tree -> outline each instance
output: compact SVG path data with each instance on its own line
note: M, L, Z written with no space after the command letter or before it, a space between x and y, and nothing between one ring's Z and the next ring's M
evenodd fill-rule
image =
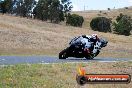
M1 1L0 4L1 11L3 14L6 13L6 5L4 1Z
M122 18L124 16L121 12L119 16L117 16L116 21L119 22Z
M60 8L60 1L58 0L52 0L51 5L49 7L49 20L54 23L57 23L61 21L60 18L61 9Z
M7 12L11 12L10 11L13 5L12 4L12 0L3 0L5 1L0 1L0 7L2 11L3 14Z
M105 17L96 17L95 19L94 17L90 23L90 27L92 28L92 30L103 32L111 32L111 20Z
M33 8L36 3L36 1L34 0L24 0L23 7L25 9L25 13L23 14L26 14L27 17L27 14L31 13L32 8Z
M112 10L109 8L108 8L107 7L108 11Z
M59 0L39 0L37 5L35 9L34 10L35 16L37 19L41 19L41 20L45 21L49 20L54 23L58 23L62 21L64 21L64 15L63 6Z
M65 17L67 21L67 16L69 12L70 12L73 7L71 4L72 2L69 0L61 0L61 3L60 8L62 9L64 17L65 20Z
M102 13L102 11L99 11L99 13Z
M33 0L17 0L16 3L16 7L13 12L20 16L25 17L27 17L27 14L31 12L31 10L34 6L36 3L35 2L37 1Z
M35 16L35 18L39 19L43 21L47 21L49 17L48 14L49 16L48 11L49 13L49 8L48 8L51 3L51 0L39 0L37 5L34 10Z
M123 15L117 16L118 21L117 19L117 21L113 23L115 33L118 34L129 36L130 34L131 29L132 31L132 18L129 16L125 15L121 14Z
M125 9L128 9L128 7L125 7Z
M65 16L68 12L70 12L73 7L71 4L72 2L69 0L61 0L61 3L62 7L61 7L64 12Z

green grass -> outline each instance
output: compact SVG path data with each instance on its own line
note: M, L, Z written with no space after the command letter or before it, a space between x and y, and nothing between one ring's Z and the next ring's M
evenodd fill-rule
M0 88L4 88L8 87L13 88L11 87L20 88L18 87L23 88L34 88L32 87L39 88L54 88L52 87L57 88L63 88L61 87L67 88L68 84L69 86L75 84L76 82L74 78L76 77L73 77L73 79L69 78L69 75L72 73L71 70L74 66L72 67L67 64L61 65L63 64L59 65L53 65L55 64L49 65L45 65L35 64L33 65L21 65L9 66L1 67L0 70Z
M80 86L78 84L77 86L76 80L77 68L78 68L80 64L86 69L87 73L98 73L102 74L111 73L127 73L132 75L132 70L130 69L132 66L132 62L126 62L110 63L106 63L92 62L94 63L90 62L89 63L79 64L72 64L68 63L58 64L37 64L29 65L31 64L23 65L3 66L0 66L0 88L76 88ZM86 85L83 87L90 88L103 88L101 87L108 88L130 88L132 85L132 83L131 83L127 85L126 84L122 85L116 84L105 85L97 84L99 85L95 85L89 84L91 85Z

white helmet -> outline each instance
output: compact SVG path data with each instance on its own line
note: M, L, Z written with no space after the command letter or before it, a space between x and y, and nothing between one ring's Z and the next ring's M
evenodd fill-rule
M98 35L97 34L93 34L90 36L94 39L98 39Z

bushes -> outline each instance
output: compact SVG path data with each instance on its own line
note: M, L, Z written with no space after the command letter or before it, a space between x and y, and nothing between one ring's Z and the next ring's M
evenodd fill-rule
M107 7L108 11L112 10L109 8L108 8Z
M103 17L97 17L91 20L93 21L90 22L90 26L92 29L93 30L103 32L111 32L111 20L107 18Z
M66 24L69 25L78 27L82 27L83 21L84 23L84 18L83 17L76 14L71 14L73 15L69 14L68 15L66 20Z
M117 16L116 22L113 23L115 33L128 36L129 34L130 36L130 32L132 29L132 21L131 17L130 17L126 15L120 14L120 16Z
M127 36L131 34L130 32L132 31L132 18L130 16L124 15L121 13L118 17L117 15L116 22L113 22L113 26L112 24L113 28L112 26L114 33L122 35L126 35ZM92 20L90 23L90 28L91 26L92 30L96 31L105 32L111 32L111 25L112 21L111 20L113 19L109 19L104 17L97 17L93 19Z

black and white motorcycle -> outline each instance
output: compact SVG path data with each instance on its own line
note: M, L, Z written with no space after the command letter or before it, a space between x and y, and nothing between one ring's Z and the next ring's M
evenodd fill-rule
M99 41L96 42L96 45L93 46L94 50L93 48L93 52L95 50L96 53L94 54L91 52L90 51L91 49L90 48L87 50L86 50L82 47L85 45L79 44L75 45L71 45L65 49L60 52L59 55L59 59L65 59L69 57L84 58L88 59L92 59L98 55L100 53L101 49L102 48L107 46L108 41L106 39L102 38L100 38Z

